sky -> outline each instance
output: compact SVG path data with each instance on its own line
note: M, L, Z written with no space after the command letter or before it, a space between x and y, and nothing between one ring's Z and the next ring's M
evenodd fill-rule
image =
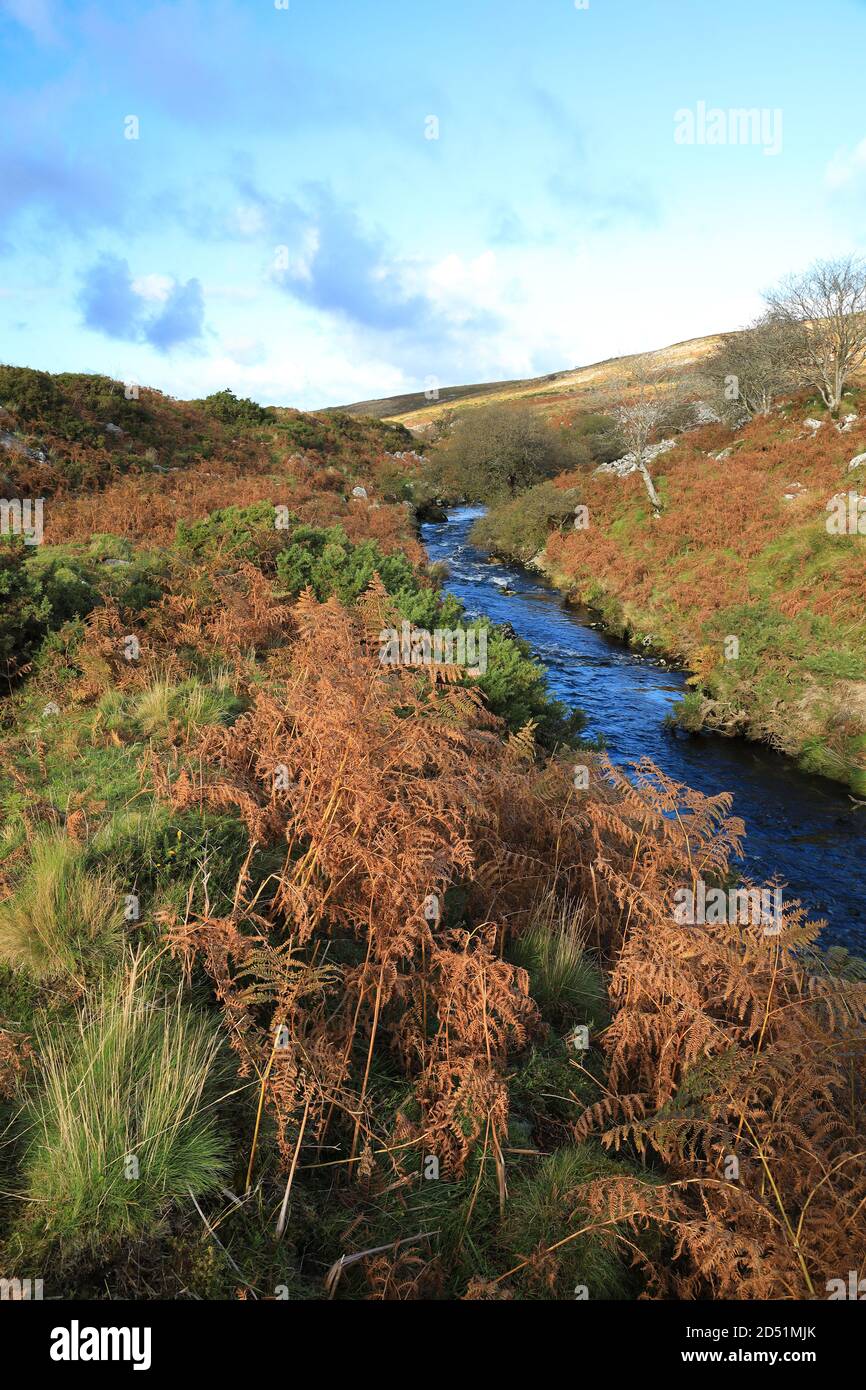
M745 325L760 311L762 291L817 259L866 250L866 0L578 0L135 0L0 0L0 361L52 371L95 371L189 398L228 388L262 402L309 409L444 385L542 374Z

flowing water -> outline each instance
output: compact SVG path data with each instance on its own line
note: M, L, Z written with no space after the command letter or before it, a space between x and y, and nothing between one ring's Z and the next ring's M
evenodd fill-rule
M485 614L496 623L508 622L546 668L550 691L567 705L581 707L588 719L587 735L602 734L612 760L621 765L647 754L669 776L710 795L725 789L734 795L733 813L745 820L746 836L743 869L756 885L770 885L778 876L787 899L800 899L812 917L828 920L821 944L837 943L866 956L866 903L863 896L866 841L866 805L859 808L842 786L802 773L774 752L742 740L669 731L664 719L685 688L685 676L635 652L596 629L590 612L566 605L557 591L529 571L492 561L469 542L469 531L484 508L463 507L451 511L447 522L423 524L422 537L431 561L446 561L451 572L446 587L465 604L469 617Z

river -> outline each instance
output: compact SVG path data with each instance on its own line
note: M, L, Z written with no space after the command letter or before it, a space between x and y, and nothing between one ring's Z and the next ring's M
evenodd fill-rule
M669 776L710 795L724 789L734 795L733 813L744 819L746 831L743 871L758 885L769 885L777 878L786 886L784 897L801 901L813 918L827 919L821 945L839 944L866 956L866 905L863 892L866 806L858 807L842 786L801 773L786 759L759 745L709 734L691 735L665 728L665 718L685 688L685 675L639 654L593 627L591 613L566 604L559 593L536 575L518 567L494 562L469 542L469 532L482 507L452 509L446 522L424 523L420 532L431 561L446 561L451 574L445 587L463 602L470 617L486 614L494 623L508 622L547 670L550 691L567 705L581 707L588 719L587 735L603 735L610 758L620 766L647 754Z

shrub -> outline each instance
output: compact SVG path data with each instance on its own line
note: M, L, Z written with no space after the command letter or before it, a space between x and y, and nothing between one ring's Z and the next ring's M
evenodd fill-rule
M46 418L55 410L60 399L60 394L53 378L49 373L26 368L20 368L4 364L0 368L0 405L13 414L24 424Z
M444 495L464 497L469 500L491 500L527 488L572 466L577 462L575 443L560 431L550 426L537 411L518 405L491 405L467 410L456 421L433 455L434 472ZM582 445L577 453L586 458Z
M270 419L268 411L249 398L237 398L231 389L227 388L205 398L199 403L206 412L226 425L261 425Z
M55 374L9 366L0 366L0 405L14 414L22 426L41 430L67 442L106 447L104 425L110 422L129 433L150 439L152 428L151 414L140 400L128 400L122 383L100 374L68 373Z
M46 633L59 627L70 618L86 615L98 602L99 598L88 567L82 563L47 551L29 554L24 541L0 539L0 673L9 676L30 657Z
M322 528L302 525L293 532L291 544L277 557L277 571L280 584L295 597L309 584L321 601L336 593L343 603L350 603L367 588L374 574L378 573L387 591L392 594L415 591L419 586L410 560L402 553L385 555L374 540L365 540L353 546L342 527Z
M378 574L387 592L393 596L399 615L429 632L438 627L454 628L468 625L460 601L422 584L404 553L384 555L375 541L367 540L352 546L342 528L297 527L291 543L277 558L278 582L295 597L309 585L321 602L335 593L344 604L350 604L367 589L374 574ZM529 646L481 620L488 631L487 672L476 681L493 712L503 718L513 731L534 722L538 739L546 746L576 741L586 721L583 715L550 698L543 668L531 658Z
M617 423L611 416L591 413L577 415L571 425L576 441L587 448L589 459L594 463L610 462L620 456L621 449L617 434Z
M179 548L189 552L200 560L219 554L237 560L246 560L267 569L271 567L278 552L285 547L289 532L276 529L276 511L274 505L266 500L245 507L231 506L213 511L206 517L191 523L179 521L176 528L176 543Z
M32 650L40 634L46 629L50 613L50 603L33 581L26 567L26 551L23 541L1 541L0 546L0 653L0 670L8 678Z
M551 482L545 482L529 490L518 498L503 502L492 508L473 525L471 536L473 544L501 556L524 564L545 548L550 532L574 521L575 509L580 499L579 491L573 488L565 489L557 487Z

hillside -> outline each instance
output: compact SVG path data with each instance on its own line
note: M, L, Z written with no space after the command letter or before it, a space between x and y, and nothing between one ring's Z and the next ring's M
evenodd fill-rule
M552 413L559 409L595 411L604 409L628 377L628 367L641 357L662 380L668 377L673 381L696 367L718 347L719 334L686 341L646 353L608 359L586 366L529 379L439 388L438 400L428 401L423 392L356 403L341 408L345 413L378 417L396 421L422 434L428 431L434 422L459 401L464 408L516 400L530 403L544 413Z
M315 454L321 462L344 458L350 448L359 459L406 448L412 438L402 427L374 421L357 421L336 413L312 415L290 409L264 408L223 391L202 401L181 401L146 387L129 386L101 375L67 373L57 374L0 364L0 491L9 496L23 489L32 495L51 496L91 491L125 476L175 475L197 464L252 472L283 453Z
M866 788L866 525L849 522L849 497L863 489L866 472L866 390L846 393L846 426L838 430L817 398L804 394L735 430L718 423L682 434L651 465L663 508L653 516L639 476L580 469L493 509L475 530L478 542L500 555L540 569L570 597L597 610L607 628L641 647L674 657L690 669L692 689L678 715L684 728L710 728L764 742L796 759L802 768L846 782L861 796ZM843 526L829 525L834 498L843 499ZM586 507L587 526L574 528L574 506ZM556 509L557 493L568 505Z

